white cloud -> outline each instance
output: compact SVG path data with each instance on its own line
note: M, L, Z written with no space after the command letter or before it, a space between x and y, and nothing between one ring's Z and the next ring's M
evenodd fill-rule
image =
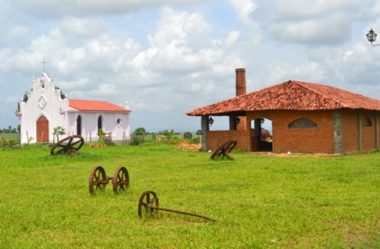
M23 37L29 33L29 28L22 25L17 25L13 26L9 32L8 31L7 38L10 40L15 40L23 38Z
M269 80L270 84L280 83L289 80L297 80L313 82L326 82L326 75L323 66L319 65L320 64L316 62L310 61L300 64L291 64L289 63L277 65L270 69L271 73L269 76Z
M158 22L157 29L154 35L148 36L148 39L151 47L163 47L169 44L174 43L181 45L191 46L193 48L206 45L204 41L208 42L207 33L210 29L209 25L200 13L191 13L183 11L182 12L178 12L170 8L164 8L161 12L160 19Z
M352 0L327 2L323 0L310 1L270 0L232 0L224 2L213 2L204 9L199 5L178 9L165 7L151 11L135 12L139 9L185 3L191 1L117 1L99 2L70 0L66 2L36 0L32 3L16 0L13 10L18 21L8 25L5 18L0 16L0 25L7 35L14 27L13 33L29 43L12 46L0 41L0 83L2 87L1 99L5 100L7 96L21 95L29 88L32 76L40 74L42 67L41 60L44 55L47 60L46 71L56 79L56 83L70 98L101 99L120 104L127 100L134 111L132 125L145 126L149 129L169 128L168 124L188 127L189 120L184 121L184 111L206 104L234 96L235 67L245 67L247 71L248 91L260 89L265 86L293 79L331 84L350 90L377 97L379 88L380 49L371 47L364 35L370 27L380 31L380 22L376 15L376 4L369 0L356 1ZM17 7L35 14L32 19L19 11ZM133 12L133 15L113 17L108 15ZM16 99L9 99L8 110L16 105ZM222 5L217 14L212 11L216 5ZM43 19L44 14L51 18L54 14L56 19ZM80 6L74 10L70 4ZM2 124L6 118L2 117Z
M58 24L59 30L67 36L68 35L73 36L77 39L80 38L84 38L97 36L105 31L105 24L95 19L72 18L67 18L62 21L62 22Z
M105 97L109 97L116 96L120 94L120 88L118 91L115 86L110 84L111 83L101 83L98 87L98 88L90 92L91 95Z
M309 43L320 44L334 44L339 43L346 40L351 32L351 22L348 16L339 14L333 14L333 15L319 19L311 19L303 21L280 22L279 24L274 24L269 30L270 33L280 41L291 42ZM331 23L334 23L334 27L331 27Z
M363 5L364 2L369 2L366 0L333 0L335 1L327 0L316 0L312 1L306 0L300 0L296 1L292 0L275 0L273 6L278 10L278 14L291 19L298 18L310 19L311 18L324 16L334 14L338 12L354 11L358 6Z
M251 0L230 0L230 2L232 5L235 11L239 17L242 21L247 22L251 21L252 16L257 7L257 4Z
M63 1L59 0L32 0L34 1L26 0L15 0L14 3L17 7L27 13L45 18L58 18L64 16L78 16L83 17L83 16L106 15L120 15L146 8L157 8L162 6L179 4L178 5L191 3L204 2L206 0L127 0L110 0L106 1L90 0L67 0Z
M233 46L235 45L238 40L240 36L240 32L238 31L233 31L229 33L226 39L226 44L228 47Z
M261 12L265 12L265 16L261 16L261 26L266 28L261 30L265 33L266 39L271 39L282 42L317 45L333 45L342 44L348 41L351 37L351 33L355 23L359 21L367 20L375 15L373 12L380 13L372 9L377 5L371 0L337 0L333 1L327 0L318 0L314 1L302 0L297 1L289 0L269 0L265 1L261 0L258 4Z

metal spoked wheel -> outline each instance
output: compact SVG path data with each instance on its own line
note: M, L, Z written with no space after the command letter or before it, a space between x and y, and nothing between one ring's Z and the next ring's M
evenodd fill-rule
M95 195L99 193L104 191L105 187L108 182L104 168L100 166L95 166L97 167L94 167L90 174L89 181L89 190L92 195Z
M112 179L113 190L116 194L125 192L129 185L129 175L127 170L124 166L120 166L115 172L115 173Z
M73 154L80 150L84 143L84 138L78 135L73 135L75 136L70 136L63 139L59 141L55 144L53 146L51 149L50 153L51 155L66 154Z
M144 216L153 216L157 214L158 212L159 205L159 201L157 196L155 192L151 191L145 191L141 196L139 200L138 207L138 214L141 219Z

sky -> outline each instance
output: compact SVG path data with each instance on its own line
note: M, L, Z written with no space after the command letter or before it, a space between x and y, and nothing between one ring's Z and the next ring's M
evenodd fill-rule
M380 98L380 47L372 47L364 35L372 28L380 34L380 0L186 0L33 0L0 0L0 99L0 127L17 126L19 121L15 114L18 103L26 91L32 87L32 80L38 77L43 71L42 59L46 58L45 71L65 93L68 98L77 99L102 100L125 106L127 100L131 110L131 129L142 127L149 131L172 129L179 131L194 131L200 128L200 117L186 117L185 112L207 104L233 97L235 93L235 68L246 68L247 92L253 91L289 80L297 80L320 83L341 88L375 98Z

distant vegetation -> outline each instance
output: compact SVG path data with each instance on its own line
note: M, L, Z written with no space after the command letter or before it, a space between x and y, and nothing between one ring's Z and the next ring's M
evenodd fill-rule
M16 128L9 126L7 127L9 128L0 128L0 148L14 147L15 146L19 144L19 126Z
M0 133L18 133L20 131L20 127L18 126L17 128L11 127L13 126L8 126L8 128L0 128Z
M144 127L139 127L132 133L130 145L138 145L145 142L149 141L158 142L170 143L174 143L185 140L186 142L193 143L200 143L201 139L201 131L199 130L195 132L177 132L172 129L166 129L161 131L155 132L147 132Z

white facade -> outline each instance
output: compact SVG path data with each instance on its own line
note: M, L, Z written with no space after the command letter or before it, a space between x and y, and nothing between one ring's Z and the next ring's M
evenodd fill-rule
M32 89L27 92L20 103L19 110L21 143L54 142L54 137L53 132L56 127L63 127L66 134L60 136L60 139L67 136L74 135L80 135L84 138L86 142L96 142L99 138L97 134L100 127L105 133L110 135L113 141L126 141L130 140L130 122L129 117L130 111L128 107L118 111L87 110L83 111L70 107L70 101L64 95L60 89L55 86L53 80L43 73L40 78L34 80Z

